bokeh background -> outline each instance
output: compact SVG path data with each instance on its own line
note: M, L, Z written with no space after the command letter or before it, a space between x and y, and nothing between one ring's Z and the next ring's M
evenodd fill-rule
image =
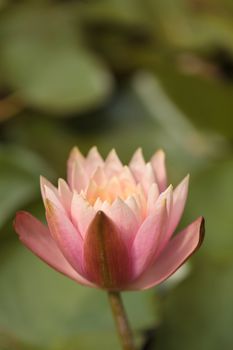
M166 151L170 182L176 184L189 172L191 176L189 199L181 227L202 214L206 219L206 239L201 249L175 278L159 287L143 293L124 293L124 299L140 349L188 350L231 350L233 342L233 87L233 0L68 0L64 1L40 0L0 0L0 7L0 350L58 350L119 349L110 313L104 293L79 286L50 269L21 245L12 229L12 221L16 210L25 209L44 219L44 214L39 188L39 175L43 174L55 183L57 178L65 176L65 164L70 149L76 144L85 154L92 145L97 145L104 157L114 146L124 163L128 162L134 150L141 145L147 160L158 147Z

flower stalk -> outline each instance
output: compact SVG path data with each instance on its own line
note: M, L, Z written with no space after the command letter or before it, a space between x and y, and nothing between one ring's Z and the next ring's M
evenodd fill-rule
M134 344L132 332L130 326L125 310L120 293L115 291L109 291L108 294L109 300L111 307L116 326L123 350L134 350L136 349Z

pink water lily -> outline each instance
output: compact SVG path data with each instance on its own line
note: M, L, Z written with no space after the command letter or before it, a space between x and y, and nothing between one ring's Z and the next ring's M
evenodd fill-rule
M135 290L146 289L161 283L176 271L195 251L200 245L203 239L204 229L204 219L200 217L175 236L173 234L181 218L185 205L188 189L189 176L185 177L183 181L173 190L173 186L167 186L167 181L164 151L158 150L147 164L144 159L140 149L135 152L128 166L123 165L113 149L104 161L95 146L89 151L86 159L77 148L73 149L68 160L68 177L67 182L62 179L58 180L58 188L54 187L48 180L41 178L41 190L46 212L47 226L43 224L30 214L26 212L18 212L15 221L15 229L24 245L53 268L81 284L111 290Z

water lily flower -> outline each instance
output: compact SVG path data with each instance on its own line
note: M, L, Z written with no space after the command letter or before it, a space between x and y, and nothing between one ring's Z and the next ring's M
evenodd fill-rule
M113 149L104 161L95 146L89 152L86 159L77 148L73 149L68 160L67 182L62 179L58 180L58 188L54 187L47 179L41 177L41 191L45 207L48 226L43 224L30 214L26 212L17 213L15 221L15 229L24 245L40 258L53 268L81 284L113 291L130 290L140 290L152 287L164 281L176 271L198 248L202 242L204 233L204 220L201 216L179 233L174 235L175 231L180 220L185 206L188 190L189 175L175 188L167 185L167 180L164 151L158 150L147 164L144 159L140 148L135 152L128 166L124 166Z

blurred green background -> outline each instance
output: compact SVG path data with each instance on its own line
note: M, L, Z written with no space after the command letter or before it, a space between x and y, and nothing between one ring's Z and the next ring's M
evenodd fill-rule
M79 286L50 269L21 245L11 227L15 210L26 209L43 219L44 215L39 189L39 175L43 174L52 181L65 176L65 163L70 149L76 144L85 154L92 145L97 145L104 157L113 146L124 162L128 162L133 152L138 146L142 146L147 160L158 147L166 150L170 182L176 184L189 172L191 176L189 199L181 227L202 214L206 219L206 238L201 249L181 273L168 283L146 292L125 293L124 298L139 348L146 350L206 350L233 349L233 332L233 117L233 0L227 0L52 0L0 0L0 253L0 350L58 350L119 349L113 323L104 293Z

